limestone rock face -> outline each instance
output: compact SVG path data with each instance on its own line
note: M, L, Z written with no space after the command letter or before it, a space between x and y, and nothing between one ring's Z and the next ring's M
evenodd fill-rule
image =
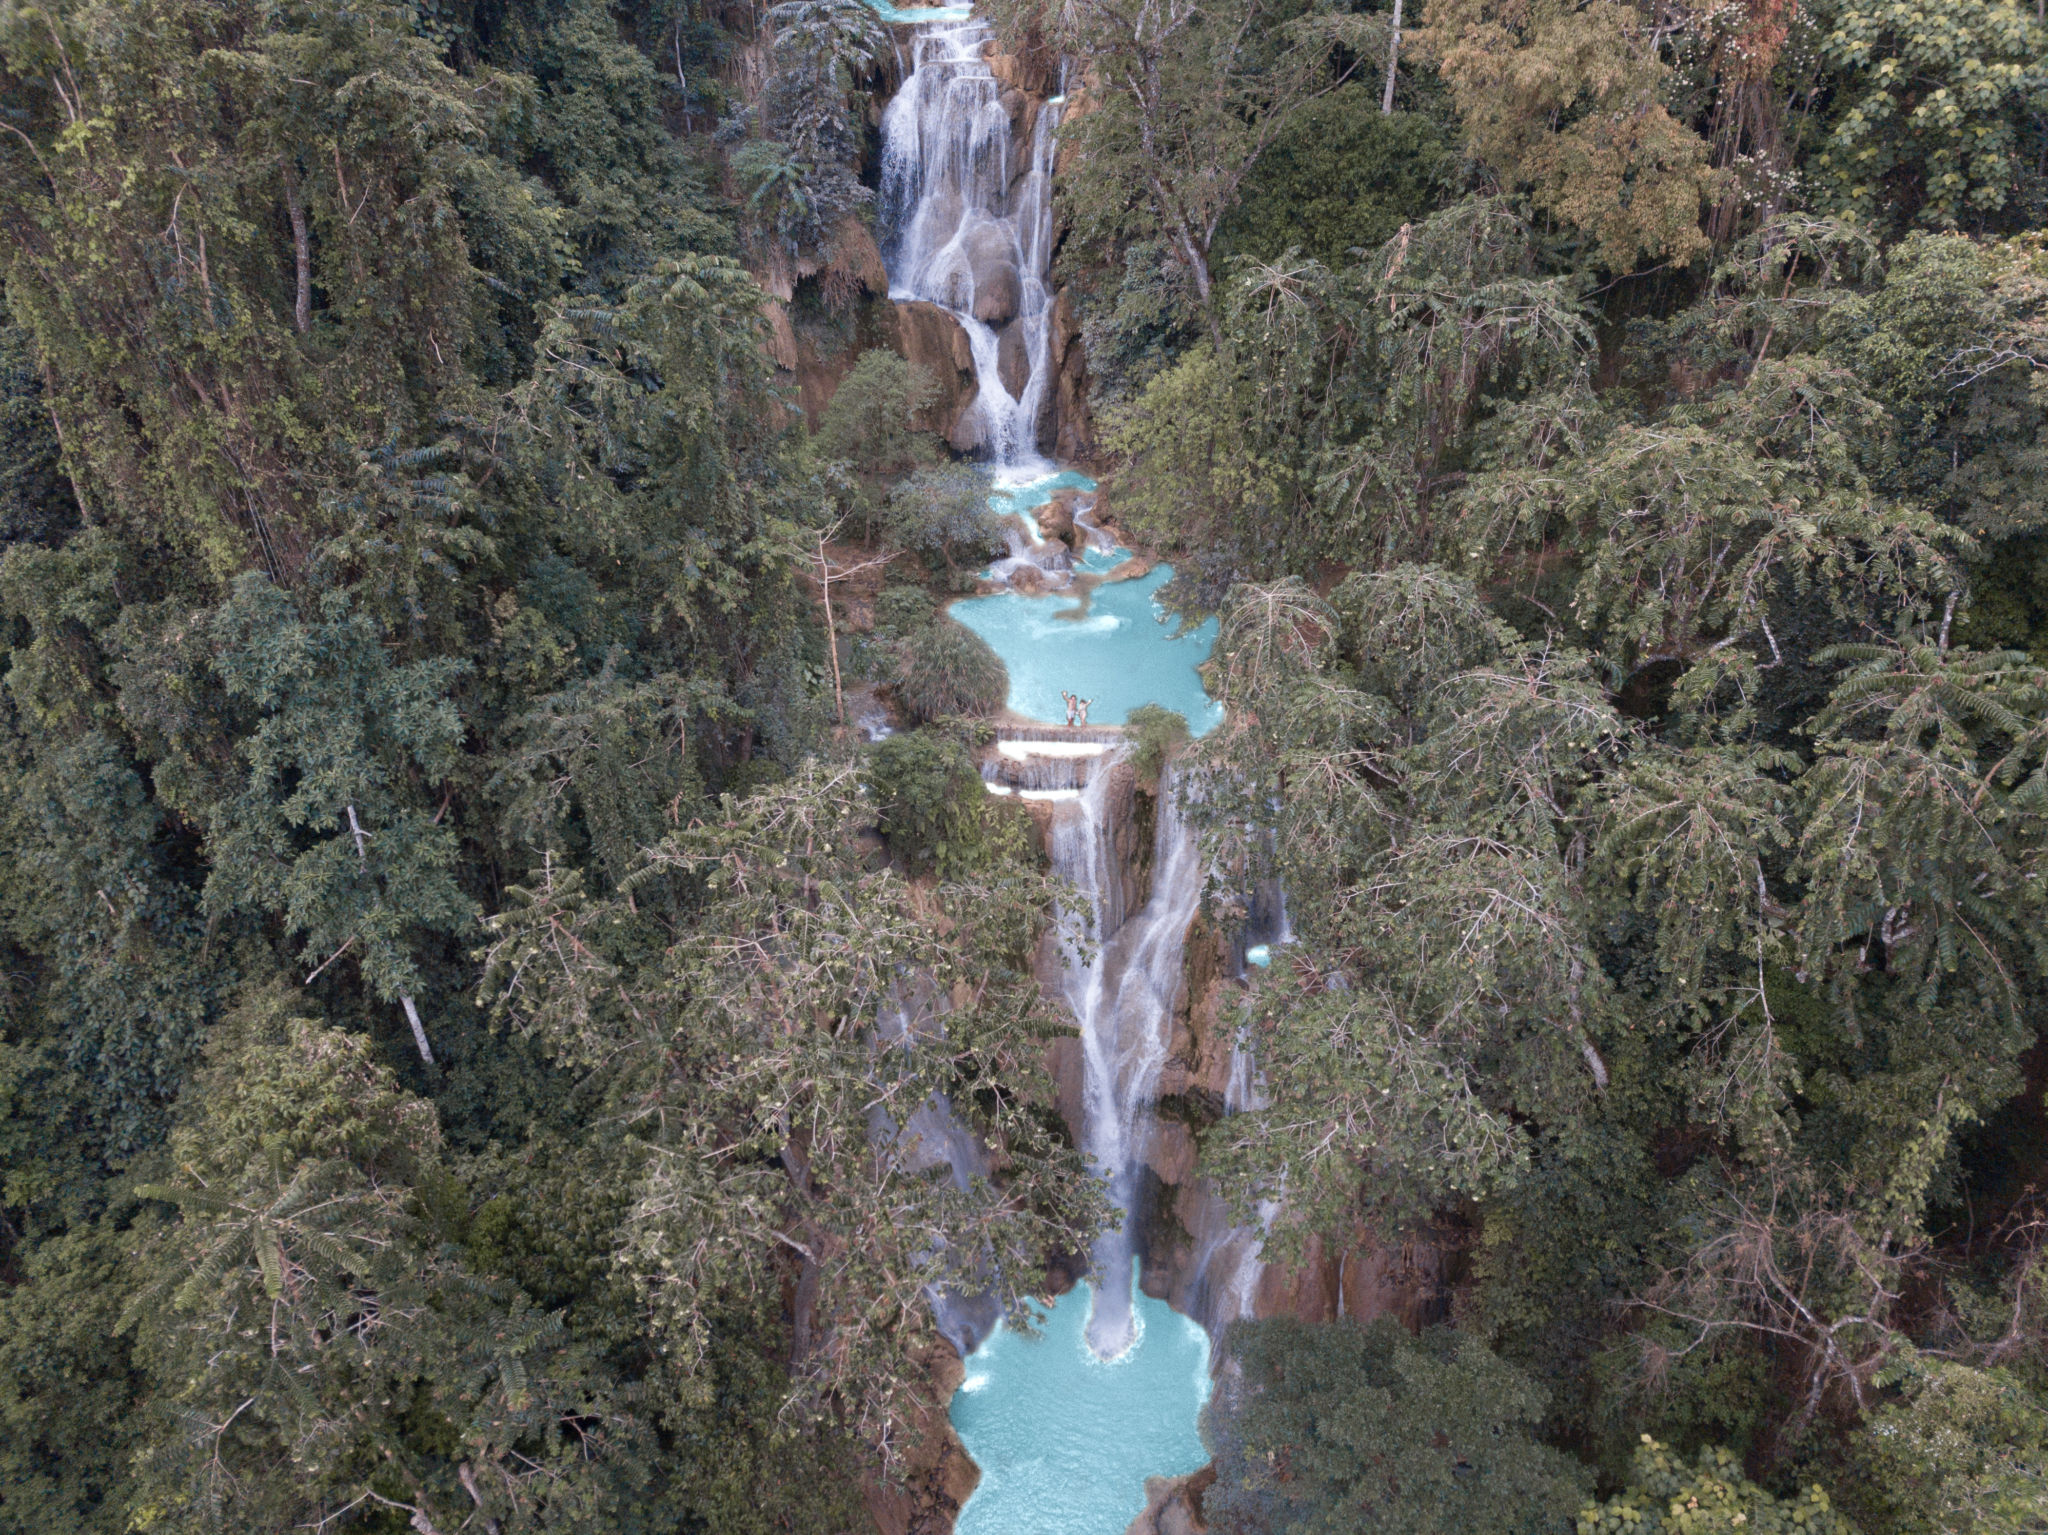
M1033 143L1038 119L1043 103L1039 97L1024 97L1020 111L1013 118L1011 181L1012 196L1016 195L1016 181L1033 167Z
M862 1486L863 1495L876 1535L944 1535L952 1530L959 1510L980 1480L980 1472L960 1444L946 1418L946 1407L964 1375L963 1363L948 1344L933 1343L923 1359L927 1378L927 1406L920 1414L916 1447L901 1466L900 1479L871 1478Z
M888 273L872 231L858 218L848 216L834 233L831 254L834 267L854 277L871 294L885 297L889 289Z
M1004 51L992 41L985 49L983 57L997 81L1005 87L1017 90L1027 97L1041 100L1059 93L1058 58L1034 29L1026 33L1021 47L1015 52Z
M1090 381L1077 304L1072 288L1062 288L1055 296L1047 341L1047 363L1052 375L1043 398L1037 427L1039 451L1063 460L1084 461L1093 455L1094 443L1089 401Z
M780 301L769 299L762 304L762 311L768 325L767 350L776 367L792 372L799 368L798 343L787 307Z
M937 399L919 416L919 425L951 436L978 391L971 347L964 329L951 314L934 304L922 301L895 303L896 349L909 361L924 370L938 386Z
M1013 319L1000 333L998 339L998 374L1004 388L1014 398L1020 398L1030 375L1030 363L1022 322Z
M1151 1477L1146 1480L1147 1508L1129 1525L1126 1535L1206 1535L1208 1527L1204 1519L1201 1504L1202 1494L1216 1481L1214 1467L1206 1468L1183 1477Z

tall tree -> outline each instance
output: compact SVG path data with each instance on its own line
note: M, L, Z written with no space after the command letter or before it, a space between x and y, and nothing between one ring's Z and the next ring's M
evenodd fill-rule
M1362 19L1335 15L1282 0L1232 0L1220 6L1184 0L1069 0L1042 17L1021 7L1007 13L1010 24L1041 23L1051 44L1089 63L1082 96L1062 130L1072 158L1063 161L1061 192L1080 237L1098 252L1123 241L1159 237L1169 246L1197 305L1208 307L1214 284L1210 255L1220 225L1238 197L1246 176L1302 106L1336 88L1352 71L1338 56L1338 46L1363 47L1370 28ZM1221 345L1220 327L1211 319L1211 334Z

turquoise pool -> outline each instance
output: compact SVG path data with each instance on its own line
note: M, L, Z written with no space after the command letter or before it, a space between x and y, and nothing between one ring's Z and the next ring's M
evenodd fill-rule
M1210 1391L1209 1340L1200 1326L1159 1301L1137 1293L1138 1340L1120 1358L1106 1362L1095 1357L1082 1336L1093 1293L1083 1282L1042 1312L1043 1324L1036 1337L999 1326L965 1362L966 1376L953 1398L949 1416L965 1448L982 1471L982 1481L959 1514L956 1535L1121 1535L1145 1506L1145 1478L1194 1472L1210 1459L1197 1432L1197 1419Z
M1222 707L1208 696L1196 668L1208 659L1218 628L1214 618L1187 629L1154 596L1173 574L1163 563L1139 578L1097 585L1083 615L1083 598L1064 594L1029 596L1008 592L958 600L950 606L950 615L981 637L1003 659L1010 676L1008 708L1028 718L1055 724L1066 721L1062 690L1092 699L1089 724L1122 725L1141 704L1154 703L1185 715L1193 735L1204 735L1222 720ZM1112 557L1099 561L1092 553L1082 569L1101 569L1123 561Z

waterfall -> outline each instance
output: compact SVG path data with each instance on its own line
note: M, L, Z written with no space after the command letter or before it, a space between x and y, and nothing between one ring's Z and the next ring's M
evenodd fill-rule
M979 389L954 443L964 450L985 451L1002 469L1036 471L1047 468L1037 452L1038 420L1047 391L1050 306L1046 281L1052 246L1051 174L1058 100L1033 109L1017 92L1004 92L982 56L993 35L986 23L969 18L920 27L912 43L912 70L884 112L881 199L892 300L928 300L954 315L969 339Z
M1171 1010L1180 979L1186 936L1204 884L1200 853L1170 772L1160 785L1151 894L1141 909L1125 918L1122 877L1107 809L1112 772L1096 771L1077 799L1062 805L1050 837L1053 868L1088 897L1087 913L1063 914L1066 997L1080 1025L1083 1048L1083 1146L1105 1179L1120 1211L1117 1225L1098 1239L1092 1254L1099 1281L1086 1338L1099 1357L1116 1357L1132 1344L1133 1218L1138 1170L1151 1125L1151 1110L1170 1042Z

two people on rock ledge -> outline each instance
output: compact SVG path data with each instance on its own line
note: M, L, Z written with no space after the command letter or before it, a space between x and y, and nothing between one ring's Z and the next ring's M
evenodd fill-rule
M1061 696L1067 707L1067 722L1068 727L1086 726L1088 709L1095 700L1079 698L1076 694L1062 691Z

